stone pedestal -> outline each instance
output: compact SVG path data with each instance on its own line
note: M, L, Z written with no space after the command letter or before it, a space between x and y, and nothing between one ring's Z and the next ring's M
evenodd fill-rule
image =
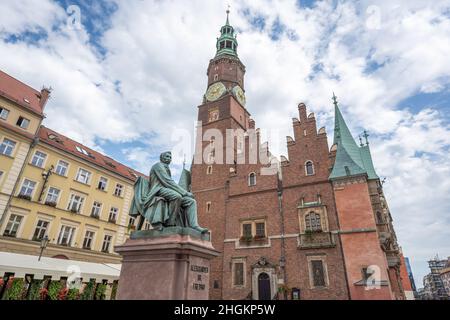
M162 232L154 230L134 232L129 240L123 245L115 247L115 251L123 257L122 266L117 296L117 300L207 300L209 293L210 260L220 254L213 248L208 235L203 235L189 228L172 227L166 229Z

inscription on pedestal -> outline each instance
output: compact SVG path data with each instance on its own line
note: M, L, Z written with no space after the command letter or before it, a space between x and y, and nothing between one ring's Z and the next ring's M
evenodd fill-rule
M123 260L118 292L118 300L207 300L209 295L210 267L210 260L219 255L218 251L214 250L210 243L199 239L193 239L189 236L183 235L173 235L173 236L154 238L130 239L123 245L115 248L122 256Z
M197 280L193 284L193 289L196 290L204 290L206 289L206 285L203 283L204 275L205 274L209 274L209 269L208 267L193 265L191 265L191 272L194 272L196 275ZM195 274L194 277L195 279Z
M197 257L192 257L190 261L191 263L189 269L190 273L189 277L191 281L192 295L193 298L206 299L205 294L208 290L209 278L209 262L207 267L205 264L205 260Z

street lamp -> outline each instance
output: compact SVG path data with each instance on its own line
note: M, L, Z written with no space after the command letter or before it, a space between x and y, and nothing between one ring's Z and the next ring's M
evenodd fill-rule
M53 172L55 166L51 165L49 170L47 171L43 171L41 174L43 178L44 181L42 187L39 197L39 200L37 201L41 202L42 198L43 195L47 185L49 179Z
M40 254L38 260L39 261L40 261L44 250L47 246L49 242L49 239L47 235L45 235L42 239L40 243L40 250L41 248Z

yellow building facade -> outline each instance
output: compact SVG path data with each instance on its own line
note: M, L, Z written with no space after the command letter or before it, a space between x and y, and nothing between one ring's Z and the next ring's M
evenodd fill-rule
M44 103L40 112L24 107L16 102L21 100L19 94L47 94L49 90L38 92L17 81L2 74L7 81L0 82L0 108L6 111L0 121L0 188L1 192L0 205L0 251L34 255L40 255L40 242L46 236L50 239L42 256L101 263L120 263L120 256L114 253L114 246L122 244L130 234L130 222L128 214L133 196L133 187L137 176L141 174L75 141L41 125ZM29 122L26 129L20 127L18 118L26 118Z
M17 182L24 166L25 160L29 155L31 147L35 142L36 135L44 117L43 110L48 99L50 91L46 89L39 92L23 84L6 74L0 71L0 225L4 220L5 211L11 200L11 196L17 186Z

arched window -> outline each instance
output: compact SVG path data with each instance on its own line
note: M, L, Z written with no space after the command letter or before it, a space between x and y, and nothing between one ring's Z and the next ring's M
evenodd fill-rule
M305 172L307 176L312 175L314 175L314 166L312 161L307 161L305 164Z
M255 186L256 184L256 174L254 173L250 173L248 179L248 185L251 186Z
M311 212L305 216L305 224L306 230L313 231L320 231L322 230L321 223L321 218L319 213Z

